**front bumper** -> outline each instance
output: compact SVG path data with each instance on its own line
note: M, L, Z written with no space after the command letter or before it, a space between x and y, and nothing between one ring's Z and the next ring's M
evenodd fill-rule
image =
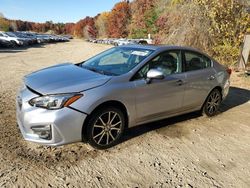
M82 127L87 115L69 108L64 108L57 110L49 110L41 108L34 107L29 104L28 101L33 98L39 96L26 88L23 88L18 94L16 102L16 112L17 122L19 126L21 132L25 140L51 146L57 146L80 141L82 140ZM51 135L49 139L43 139L36 133L31 128L47 127L45 126L50 126Z

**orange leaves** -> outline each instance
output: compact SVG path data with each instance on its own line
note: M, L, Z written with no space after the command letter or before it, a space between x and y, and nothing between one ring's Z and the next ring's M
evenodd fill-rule
M109 17L108 18L107 30L110 37L116 38L123 37L127 37L128 35L128 27L131 15L130 10L129 2L124 1L116 4L110 13Z
M153 34L157 31L155 23L157 19L158 16L155 8L157 1L158 0L134 0L131 4L131 8L132 16L130 28L130 36L134 38L146 38L149 33Z
M73 35L74 33L74 31L75 23L66 23L64 27L64 32L67 34Z
M96 36L96 31L94 18L88 17L85 18L77 22L73 28L74 35L78 37L93 38L97 37Z

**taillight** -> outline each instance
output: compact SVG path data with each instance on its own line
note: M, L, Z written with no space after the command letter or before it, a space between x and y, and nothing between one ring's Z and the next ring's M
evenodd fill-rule
M232 73L232 69L231 68L227 68L226 70L229 75L229 77Z

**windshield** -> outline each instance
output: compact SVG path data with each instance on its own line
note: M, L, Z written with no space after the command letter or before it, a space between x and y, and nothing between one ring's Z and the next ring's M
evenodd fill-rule
M153 51L152 50L135 48L127 47L116 47L108 50L102 53L97 55L90 59L82 63L82 67L102 74L113 75L120 75L124 74L128 72L150 55Z
M8 32L5 33L10 37L16 37L16 35L12 33Z

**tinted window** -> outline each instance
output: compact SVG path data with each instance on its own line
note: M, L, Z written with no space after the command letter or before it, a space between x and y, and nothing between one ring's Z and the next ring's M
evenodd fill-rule
M136 79L146 78L147 72L151 69L157 69L163 72L165 76L181 72L181 55L180 51L167 51L169 52L165 52L159 55L154 58L141 69L140 70L135 76L135 80Z
M192 52L185 52L185 70L187 71L191 71L203 69L210 67L211 67L211 60L205 56L204 55Z

